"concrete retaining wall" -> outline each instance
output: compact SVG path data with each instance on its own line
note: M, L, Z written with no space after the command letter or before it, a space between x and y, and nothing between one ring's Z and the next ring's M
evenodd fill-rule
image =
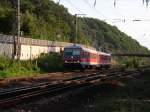
M17 39L19 42L21 48L20 49L20 60L25 60L34 59L40 56L42 52L43 53L47 53L54 52L60 53L63 50L65 46L72 45L74 44L72 43L63 42L53 41L48 41L46 40L34 39L21 37ZM12 58L14 50L13 51L14 47L14 37L9 35L4 35L0 34L0 55L7 56L10 58ZM90 47L90 48L94 49L91 47Z

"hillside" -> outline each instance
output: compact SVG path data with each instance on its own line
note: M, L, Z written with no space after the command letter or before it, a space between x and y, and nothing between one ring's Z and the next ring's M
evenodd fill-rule
M23 36L28 37L44 39L51 40L55 40L73 42L75 41L75 18L73 15L69 14L66 8L60 5L56 4L52 1L46 0L21 0L21 31ZM97 48L98 49L100 48L106 51L113 52L129 52L127 51L134 52L136 51L141 52L149 52L146 48L141 46L138 42L117 29L117 28L97 19L89 18L78 18L78 35L77 42L80 43L91 45ZM13 31L14 32L12 23L14 23L14 16L15 12L12 1L8 0L1 0L0 3L0 33L7 34L13 34Z

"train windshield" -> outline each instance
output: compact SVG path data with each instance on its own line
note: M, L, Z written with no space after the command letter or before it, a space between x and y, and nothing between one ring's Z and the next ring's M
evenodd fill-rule
M67 48L69 49L64 49L64 55L67 56L79 56L80 54L80 49L71 49Z

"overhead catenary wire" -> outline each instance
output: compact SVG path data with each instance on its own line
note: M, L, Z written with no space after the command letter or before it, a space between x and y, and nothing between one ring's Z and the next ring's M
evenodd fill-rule
M114 0L114 7L116 7L116 0Z
M96 4L96 0L94 2L94 8Z
M109 18L107 17L102 13L90 4L88 1L84 0L83 0L92 10L102 17L103 17L103 20L105 20ZM72 3L71 0L66 1L68 0L63 1L68 3L76 9L74 10L76 10L80 13L88 15L86 13L80 10L80 8Z
M94 11L98 14L104 18L104 20L109 18L105 16L102 12L97 9L96 9L95 5L96 5L96 1L94 6L94 7L90 4L88 0L83 0L85 3L86 4Z
M150 1L150 0L143 0L143 4L147 3L146 4L146 6L148 6Z
M72 0L69 0L64 2L67 2L76 9L79 13L82 13L87 14L82 11L75 5L70 1Z
M138 22L150 22L150 19L112 19L108 21L112 21L113 23L118 22L124 22L122 23L129 22L135 22L133 23Z
M97 2L98 1L94 0L94 7L91 3L90 4L88 0L83 0L87 6L88 6L95 12L102 17L104 18L100 20L107 21L112 21L113 23L118 22L124 22L122 23L129 22L150 22L150 19L125 19L123 15L118 12L117 13L122 17L120 19L116 18L112 19L114 18L109 18L105 16L102 12L97 9L96 9L95 5L96 7ZM80 13L88 15L89 14L84 13L86 12L81 11L79 7L72 3L71 0L66 1L68 0L63 0L68 3L76 9L74 10L76 10ZM117 1L118 0L114 0L114 4L116 5ZM59 2L60 4L60 0L58 0Z
M96 6L92 7L92 4L89 3L88 0L83 0L90 8L98 14L102 16L103 18L105 18L100 20L107 21L111 21L117 20L118 23L119 22L125 22L125 19L112 19L107 17L101 12L94 7ZM118 12L117 13L122 17L124 16ZM114 23L114 22L113 21L113 23ZM116 21L115 21L115 22L116 22Z

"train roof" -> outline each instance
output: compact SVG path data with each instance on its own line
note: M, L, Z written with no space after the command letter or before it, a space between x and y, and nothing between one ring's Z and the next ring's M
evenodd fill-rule
M70 45L63 48L83 48L81 46L74 44L75 45Z
M88 47L83 46L85 45L73 44L75 45L70 45L63 48L77 48L82 49L88 52L101 54L110 56L111 54L106 53L99 51L98 52L95 48L91 47L90 48Z

